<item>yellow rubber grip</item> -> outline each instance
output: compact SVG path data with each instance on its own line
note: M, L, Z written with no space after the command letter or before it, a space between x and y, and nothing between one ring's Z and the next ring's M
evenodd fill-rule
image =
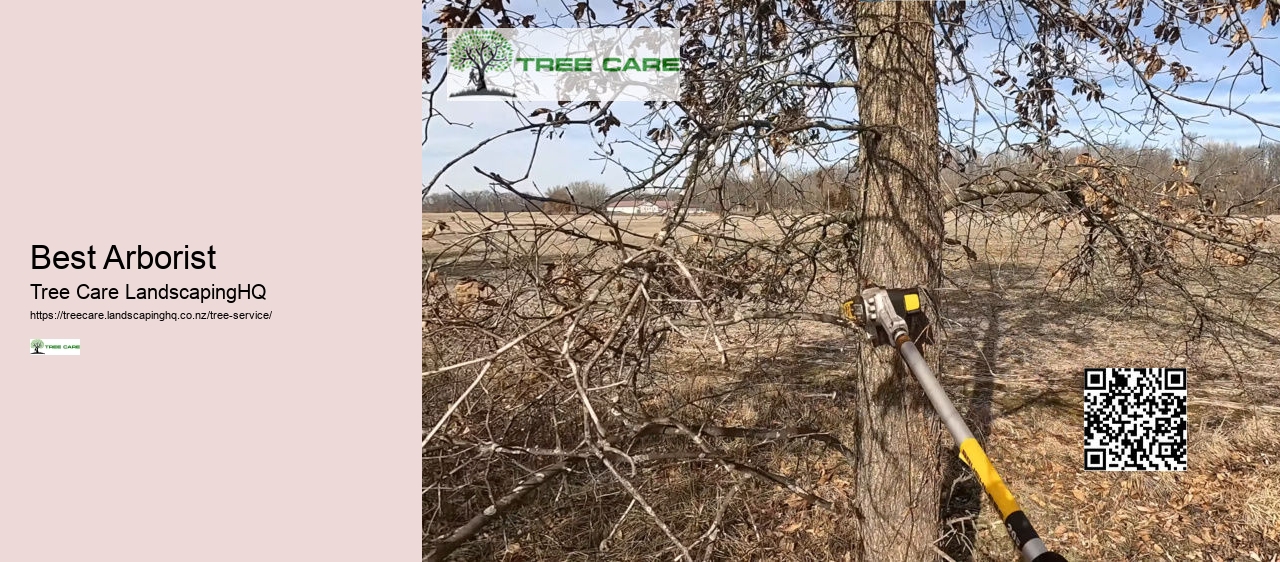
M974 471L987 493L993 500L1003 519L1020 510L1019 505L1000 477L996 470L975 438L971 437L960 444L960 458Z

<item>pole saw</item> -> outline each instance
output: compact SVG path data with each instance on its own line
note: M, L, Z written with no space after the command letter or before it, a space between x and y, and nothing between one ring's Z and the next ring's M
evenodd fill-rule
M842 304L843 316L866 329L868 340L874 345L890 345L897 350L914 376L918 381L959 448L959 456L974 472L999 511L1005 526L1024 562L1067 562L1064 557L1048 550L981 447L940 385L932 370L915 345L917 339L927 339L927 322L921 307L920 291L916 289L889 289L872 286L863 290L859 296Z

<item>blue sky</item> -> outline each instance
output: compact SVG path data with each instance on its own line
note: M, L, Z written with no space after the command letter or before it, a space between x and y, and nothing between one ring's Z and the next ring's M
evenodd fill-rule
M632 165L646 165L652 159L634 144L616 141L633 138L627 128L611 130L607 149L591 127L570 127L563 137L541 139L537 144L537 158L531 158L535 144L530 133L515 134L490 143L446 171L433 189L434 194L445 190L446 186L461 190L484 188L487 180L473 172L473 165L509 178L530 177L521 187L545 190L577 180L601 181L615 190L632 185L624 169L615 163L606 163L595 154L611 149L613 159ZM1178 60L1191 67L1194 75L1209 82L1182 86L1178 94L1241 108L1257 119L1280 124L1280 66L1266 61L1267 81L1272 90L1263 92L1257 76L1246 76L1233 83L1213 83L1218 73L1231 74L1246 60L1244 49L1228 59L1226 47L1209 45L1200 30L1184 30L1184 47L1176 51ZM520 118L545 103L449 102L444 95L436 95L436 106L454 126L439 118L433 119L422 153L423 183L429 181L444 165L494 135L522 125ZM1183 115L1198 119L1187 130L1208 139L1255 145L1266 135L1280 140L1280 130L1260 130L1244 118L1173 100L1169 104ZM1130 144L1154 144L1137 131L1095 109L1072 120L1077 127L1083 119L1096 134L1095 139ZM1118 72L1119 80L1102 81L1108 95L1104 107L1128 114L1147 104L1133 85L1127 67ZM983 137L994 127L990 117L980 116L975 120L953 126L953 140L977 145L980 151L995 146L992 139ZM1260 31L1257 13L1249 14L1249 27L1261 52L1280 58L1280 32L1273 26ZM966 61L980 71L987 71L998 44L980 35L972 40ZM974 99L967 87L944 87L944 98L954 114L971 115ZM614 112L625 125L643 117L647 112L642 103L616 103ZM1081 53L1082 61L1092 70L1104 75L1111 67L1094 47ZM979 85L980 96L997 111L1005 111L1000 97ZM1156 145L1176 146L1181 135L1171 130L1153 140ZM593 5L603 19L613 4ZM429 7L423 14L424 26L436 9ZM852 99L840 103L854 116ZM572 20L559 23L563 27L573 27ZM437 76L444 71L443 64L438 64ZM1157 76L1156 81L1168 80L1167 75ZM1139 113L1128 117L1140 119Z

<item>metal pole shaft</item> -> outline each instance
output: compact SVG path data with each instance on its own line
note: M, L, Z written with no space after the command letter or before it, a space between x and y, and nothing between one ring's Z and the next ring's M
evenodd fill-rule
M920 384L933 407L940 417L956 443L960 444L973 437L971 432L937 380L932 370L912 341L908 340L899 345L898 349L908 367Z
M960 449L960 456L974 471L1000 512L1008 532L1026 562L1065 561L1059 554L1049 552L1010 492L939 383L932 370L912 341L904 334L895 338L898 350L910 370L921 385L926 395Z

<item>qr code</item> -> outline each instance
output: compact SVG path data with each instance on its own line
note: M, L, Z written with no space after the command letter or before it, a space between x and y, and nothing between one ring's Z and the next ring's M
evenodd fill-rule
M1107 368L1085 370L1084 395L1084 470L1131 471L1185 471L1187 467L1187 384L1185 369L1165 368Z

